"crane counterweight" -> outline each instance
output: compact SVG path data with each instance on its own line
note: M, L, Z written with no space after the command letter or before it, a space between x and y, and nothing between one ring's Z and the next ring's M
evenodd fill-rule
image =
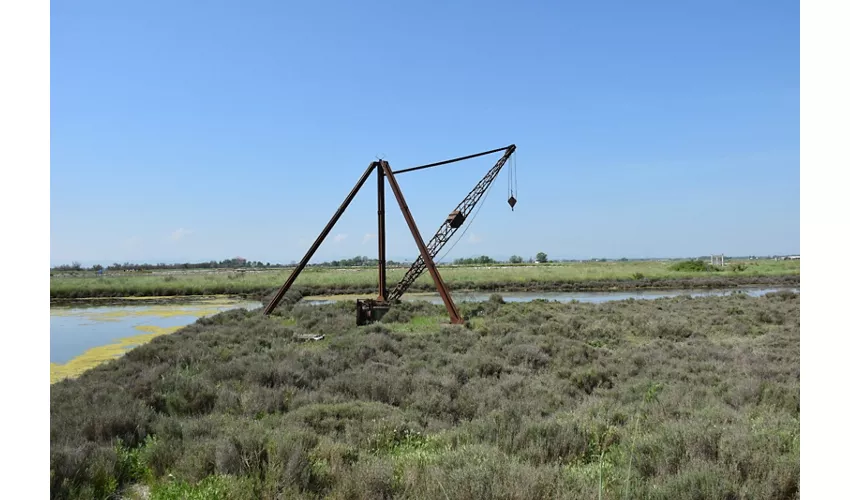
M454 210L448 215L447 222L452 228L457 229L463 224L465 220L465 216L458 210Z

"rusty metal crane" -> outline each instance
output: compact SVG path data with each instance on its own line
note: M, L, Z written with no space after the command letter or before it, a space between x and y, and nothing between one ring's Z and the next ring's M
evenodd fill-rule
M292 273L264 309L264 315L271 314L307 264L372 172L377 169L378 219L378 268L379 274L377 299L362 299L357 301L357 324L361 325L379 319L409 288L424 271L428 269L453 324L460 324L463 320L433 260L455 233L464 223L516 149L514 144L510 146L443 161L400 170L393 172L388 162L380 160L371 163ZM423 240L395 177L397 175L462 161L499 152L504 152L496 163L450 214L427 245ZM386 279L385 180L390 186L421 254L408 270L400 282L388 294ZM512 178L509 204L513 211L516 201Z

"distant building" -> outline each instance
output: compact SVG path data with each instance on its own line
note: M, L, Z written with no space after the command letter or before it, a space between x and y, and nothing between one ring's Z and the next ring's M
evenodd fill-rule
M723 254L715 255L717 254L713 254L709 256L711 260L711 265L714 265L725 266L725 255Z

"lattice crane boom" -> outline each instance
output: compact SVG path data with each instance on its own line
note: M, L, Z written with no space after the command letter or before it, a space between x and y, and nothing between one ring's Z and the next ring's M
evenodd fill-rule
M509 145L503 155L449 215L449 216L440 227L427 245L428 253L433 260L445 245L462 225L490 186L515 150L516 145ZM402 279L388 295L387 300L391 302L399 300L402 296L426 269L425 262L421 254L408 270Z

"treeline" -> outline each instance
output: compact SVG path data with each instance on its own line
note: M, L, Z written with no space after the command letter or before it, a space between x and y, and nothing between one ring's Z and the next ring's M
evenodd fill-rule
M515 264L530 263L543 263L550 262L547 255L542 252L538 252L535 257L530 257L526 260L522 257L518 255L514 255L509 258L508 261L499 261L488 256L484 255L478 257L468 258L459 258L454 260L454 265L483 265L505 263Z
M357 256L349 259L334 260L329 262L325 262L313 264L310 264L311 267L370 267L379 265L377 259L364 256ZM387 262L387 266L401 266L405 263L389 260Z
M481 255L483 256L468 258L457 258L452 262L456 265L478 265L495 264L499 262L494 259L485 255Z
M277 268L294 267L296 262L285 264L256 261L249 261L243 258L238 257L219 261L212 260L207 262L187 263L175 263L171 264L161 263L154 264L146 263L114 263L106 267L98 264L90 267L84 267L78 262L52 267L51 271L69 272L80 271L138 271L171 270L214 269ZM344 267L377 266L377 259L361 256L352 258L309 264L309 267ZM390 260L386 262L388 266L401 266L405 264Z
M545 253L541 252L534 257L530 257L526 260L519 256L515 255L511 257L508 261L501 261L485 255L467 258L458 258L453 261L453 265L478 265L501 264L509 263L518 264L526 262L530 263L539 262L549 262ZM364 256L358 256L350 259L335 260L328 262L314 264L310 264L311 267L370 267L379 265L377 259ZM409 264L405 262L399 262L388 260L386 266L405 266Z
M161 263L154 264L144 263L114 263L106 267L98 264L90 267L84 267L78 262L74 262L69 265L62 265L51 268L54 271L99 271L103 270L118 271L126 270L143 271L157 270L204 269L253 268L276 267L284 267L280 264L272 264L269 262L251 261L236 257L238 258L226 259L219 261L212 260L207 262L191 263L175 263L171 264Z
M163 263L153 264L115 263L107 267L108 270L158 270L181 269L213 269L244 268L281 267L281 263L272 265L269 261L265 263L258 261L249 261L239 258L221 260L219 261L212 260L208 262L167 264Z
M296 261L285 264L256 261L249 261L240 257L217 261L213 260L206 262L188 263L174 263L170 264L162 263L153 264L147 263L114 263L108 266L96 265L85 267L78 262L52 267L51 271L65 272L102 271L142 271L167 270L220 269L268 268L295 267ZM511 256L508 261L501 261L485 255L468 258L458 258L453 261L453 265L476 265L536 263L555 262L548 260L546 253L540 252L536 256L525 259L517 255ZM309 264L309 267L374 267L378 265L378 259L365 256L356 256L352 258ZM386 266L395 267L403 267L410 263L388 260Z

